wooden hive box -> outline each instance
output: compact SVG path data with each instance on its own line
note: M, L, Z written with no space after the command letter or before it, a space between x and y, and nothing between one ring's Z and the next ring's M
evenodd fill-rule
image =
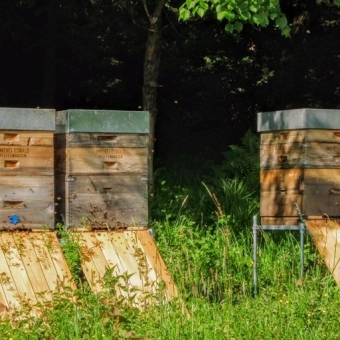
M261 182L261 201L260 205L261 223L267 225L295 225L299 223L299 216L295 204L296 203L306 218L322 218L322 216L329 216L336 217L340 216L340 110L299 109L283 111L258 113L258 130L261 134L260 160L261 164L260 178Z
M57 213L58 221L70 226L79 226L85 216L86 223L91 227L118 228L125 226L143 226L147 224L148 203L147 188L148 169L147 165L148 155L148 146L149 116L148 112L111 111L101 110L68 110L56 112L55 156L56 195Z
M54 228L54 151L53 147L55 124L55 110L31 109L0 108L0 228L13 228L14 224L9 221L13 214L18 216L21 221L14 226L20 228L41 228L45 226L49 228Z

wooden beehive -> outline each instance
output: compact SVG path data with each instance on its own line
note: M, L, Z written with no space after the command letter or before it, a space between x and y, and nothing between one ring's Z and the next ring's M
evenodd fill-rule
M53 138L55 127L55 110L0 108L0 229L13 228L14 224L10 222L10 218L13 214L18 216L21 221L14 226L20 228L40 228L44 227L54 228L54 161Z
M135 112L95 110L69 110L57 112L56 117L55 156L56 198L58 221L70 226L78 226L85 223L92 227L115 228L126 226L143 226L147 224L148 205L147 188L148 169L147 165L148 149L149 113L144 111Z
M261 134L261 146L260 155L261 169L260 173L261 185L261 198L260 211L262 224L271 225L295 225L299 223L299 216L295 204L296 203L306 218L312 219L327 216L340 217L340 111L332 110L300 109L295 110L259 113L258 118L258 130Z

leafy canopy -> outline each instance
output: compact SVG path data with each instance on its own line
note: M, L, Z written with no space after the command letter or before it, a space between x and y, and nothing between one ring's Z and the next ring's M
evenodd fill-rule
M184 21L197 16L202 18L207 12L215 12L218 20L225 20L228 22L225 27L226 31L230 33L243 31L243 23L251 23L249 24L266 27L270 21L274 21L276 26L279 28L284 36L290 36L290 27L284 13L282 13L279 0L186 0L184 4L180 8L180 19ZM333 0L334 4L340 7L340 0Z

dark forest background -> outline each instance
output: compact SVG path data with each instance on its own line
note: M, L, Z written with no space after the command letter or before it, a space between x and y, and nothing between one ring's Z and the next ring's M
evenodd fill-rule
M220 23L212 16L183 23L178 20L178 9L182 1L166 1L162 9L161 52L158 84L155 166L172 166L181 160L196 159L195 165L219 160L221 153L227 149L229 144L237 143L242 135L250 128L256 132L256 112L306 107L340 109L340 9L327 1L282 1L282 9L294 27L290 38L285 38L274 25L264 28L246 25L240 34L230 35L224 29L226 23ZM0 0L0 107L44 108L67 109L76 108L85 109L142 110L143 63L149 29L143 2L138 0ZM150 0L150 6L156 5Z

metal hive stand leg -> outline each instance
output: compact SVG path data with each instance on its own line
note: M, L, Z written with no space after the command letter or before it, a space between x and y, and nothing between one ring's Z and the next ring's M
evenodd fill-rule
M304 238L305 224L301 214L297 206L297 208L302 222L298 225L257 225L257 216L253 216L253 227L252 225L253 233L253 276L254 294L256 297L257 291L257 284L258 280L257 269L257 248L258 230L271 231L300 231L300 279L303 279L304 273Z

